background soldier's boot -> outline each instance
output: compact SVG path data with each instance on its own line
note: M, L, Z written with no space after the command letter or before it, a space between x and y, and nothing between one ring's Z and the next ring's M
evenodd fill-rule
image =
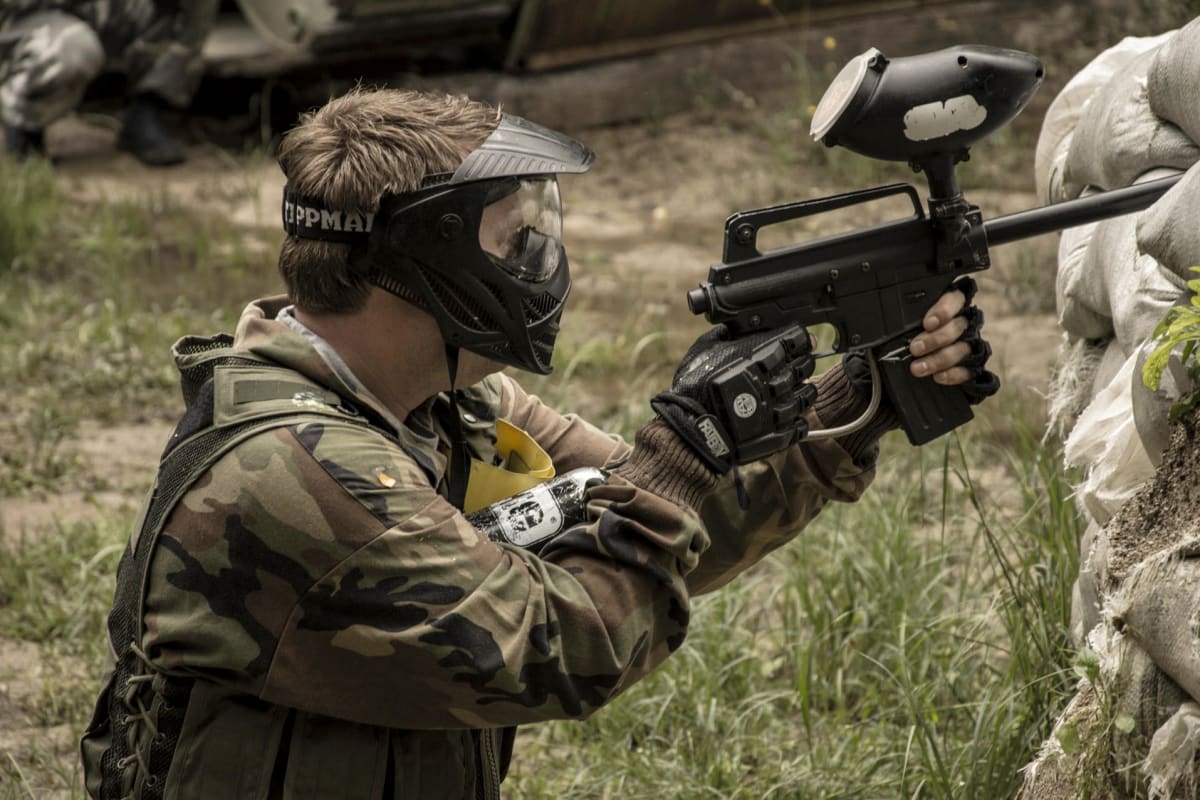
M183 162L186 158L183 148L168 132L162 122L160 111L163 103L150 95L141 94L134 97L127 111L117 144L120 149L128 151L144 163L153 166L165 166Z
M46 156L44 132L40 130L27 130L5 124L4 132L5 149L8 155L18 160L23 160L32 156Z

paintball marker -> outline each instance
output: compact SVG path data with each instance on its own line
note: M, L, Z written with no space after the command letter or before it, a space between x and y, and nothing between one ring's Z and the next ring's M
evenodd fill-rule
M889 59L873 48L849 61L830 85L814 111L811 133L815 140L875 158L905 162L926 176L929 190L927 216L914 186L900 183L733 214L726 222L722 263L712 266L707 281L687 294L690 311L742 333L791 325L830 324L838 334L832 352L864 354L874 379L870 406L860 419L846 426L809 433L811 439L842 435L863 426L874 413L885 391L911 443L922 444L969 421L973 415L963 390L910 375L908 344L921 327L924 315L958 277L989 268L989 247L1148 208L1179 179L1170 177L984 221L979 208L966 202L956 182L955 164L967 160L970 147L1014 118L1037 90L1045 73L1040 60L1025 52L981 46L959 46L925 54ZM912 201L912 216L765 252L758 250L758 234L762 228L900 195Z

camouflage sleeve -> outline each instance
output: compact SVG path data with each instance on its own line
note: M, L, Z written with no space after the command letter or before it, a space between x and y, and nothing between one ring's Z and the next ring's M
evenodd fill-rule
M683 640L688 620L688 595L684 580L709 542L696 516L617 477L591 493L592 523L564 533L542 557L488 541L431 488L422 470L393 443L364 428L308 423L257 435L218 462L172 513L156 552L147 600L147 651L162 668L232 684L266 701L370 724L407 728L498 726L589 714L659 664Z
M854 502L872 481L879 431L850 440L815 441L799 445L764 460L743 467L721 479L716 489L702 501L698 510L712 543L686 579L691 594L710 591L723 585L798 534L829 501ZM505 376L501 394L501 415L528 431L551 455L556 465L599 466L629 456L629 446L575 416L563 416L526 393L511 377ZM839 415L838 421L811 419L814 428L825 427L855 418L861 409L848 392L839 366L817 379L823 406L817 410L826 416Z

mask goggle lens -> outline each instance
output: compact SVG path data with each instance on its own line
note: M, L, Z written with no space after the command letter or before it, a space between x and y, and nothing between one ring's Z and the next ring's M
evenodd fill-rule
M499 266L517 278L534 282L549 279L559 267L562 235L562 220L561 203L557 180L552 177L525 179L507 178L497 184L482 212L479 229L480 248Z

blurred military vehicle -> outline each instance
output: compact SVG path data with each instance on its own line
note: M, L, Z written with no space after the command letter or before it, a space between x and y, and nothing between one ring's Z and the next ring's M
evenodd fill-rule
M445 68L496 69L511 72L535 72L648 52L652 50L797 25L811 25L885 10L891 12L949 4L946 0L714 0L705 3L694 0L222 0L220 20L205 50L210 74L221 76L267 76L291 69L378 60L440 65Z

